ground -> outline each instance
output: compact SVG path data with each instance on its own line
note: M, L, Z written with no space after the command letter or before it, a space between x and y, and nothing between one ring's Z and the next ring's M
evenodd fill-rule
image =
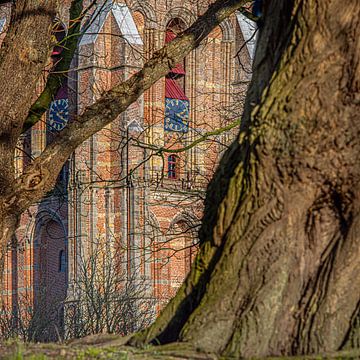
M196 360L211 360L220 359L225 360L225 358L219 357L215 354L200 352L189 344L183 343L176 343L160 346L149 346L143 349L137 349L133 347L126 346L127 337L121 337L117 335L97 335L70 342L66 344L53 343L49 344L23 344L15 341L0 345L0 359L9 360L41 360L52 359L75 360L98 359L139 360L149 360L153 359L164 360L183 360L187 359ZM360 350L344 351L331 354L324 354L307 356L285 357L267 357L266 360L308 360L337 359L341 360L350 359L360 359ZM255 358L260 360L265 358Z

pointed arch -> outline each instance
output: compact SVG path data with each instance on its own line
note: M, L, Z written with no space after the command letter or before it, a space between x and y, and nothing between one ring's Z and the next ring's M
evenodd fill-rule
M148 29L152 29L157 28L158 25L156 13L151 5L147 3L142 0L129 0L127 3L132 13L136 11L141 13L145 18L145 27Z
M196 19L195 15L188 9L184 7L176 7L172 9L165 15L165 16L161 24L161 29L166 29L167 26L169 22L173 19L177 18L184 22L185 26L188 27L193 23Z
M81 46L95 43L107 19L109 14L112 13L122 35L130 44L137 45L144 45L138 32L130 11L126 4L113 3L112 0L107 0L106 2L98 6L89 20L89 23L86 27L79 44Z
M200 220L198 216L190 209L186 209L175 215L171 221L168 232L169 231L173 231L171 230L176 226L184 227L184 223L187 228L186 231L193 237L197 237L196 225L200 224Z
M45 209L47 210L41 210L31 215L25 230L25 239L28 244L35 242L35 237L38 226L43 225L49 221L54 221L59 223L65 235L65 240L67 243L67 229L64 224L63 220L59 214L55 211L50 208Z
M235 40L235 33L234 28L230 20L228 19L227 19L222 22L219 25L222 31L223 35L223 41L230 41L230 42Z
M160 224L156 216L152 210L148 209L148 219L146 224L147 226L147 234L149 234L148 238L152 239L152 240L156 238L157 242L161 242L165 241L165 238L163 232L162 232Z

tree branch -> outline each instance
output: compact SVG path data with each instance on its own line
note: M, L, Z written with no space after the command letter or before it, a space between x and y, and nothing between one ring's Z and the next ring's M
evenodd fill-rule
M259 20L259 17L258 17L254 15L253 14L253 13L249 11L245 8L240 8L240 10L239 10L244 16L253 21L256 22Z
M0 92L1 96L0 119L0 194L11 193L15 175L14 162L14 152L21 133L23 122L26 117L36 85L48 59L50 42L49 30L56 14L57 0L39 1L30 1L20 0L13 4L12 19L6 33L5 39L1 45L0 58Z
M22 132L24 132L30 128L40 120L43 115L48 109L56 94L63 84L67 73L68 72L78 44L78 40L81 34L80 31L81 24L83 17L86 12L83 12L83 0L73 0L70 9L70 15L68 35L66 37L59 45L63 47L63 50L61 54L61 60L56 65L54 70L49 74L45 88L43 91L31 107L28 115L24 123Z
M205 141L211 137L223 134L223 133L231 130L240 124L241 118L227 125L220 128L216 128L215 130L209 131L200 136L189 144L183 147L175 149L168 148L162 147L157 147L156 145L148 144L143 143L132 138L136 145L142 148L151 150L157 153L158 155L162 153L181 153L189 150L199 144Z
M64 163L74 150L85 140L111 122L116 119L118 115L124 111L139 97L157 81L164 76L178 63L204 40L212 30L249 0L216 0L196 22L175 39L154 54L153 58L148 61L141 70L124 82L119 84L103 94L100 99L86 109L82 115L78 117L76 121L70 123L33 163L26 168L22 176L17 179L15 194L10 195L7 205L16 213L22 212L31 204L40 199L47 192L51 190Z

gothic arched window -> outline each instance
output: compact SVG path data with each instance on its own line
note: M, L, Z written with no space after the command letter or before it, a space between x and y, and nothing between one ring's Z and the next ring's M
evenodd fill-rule
M186 73L185 60L172 68L166 76L165 79L165 116L164 129L168 131L184 133L188 132L189 112L189 100L185 93L185 77ZM181 31L182 26L181 21L177 19L173 19L168 25L165 35L165 43L171 42Z

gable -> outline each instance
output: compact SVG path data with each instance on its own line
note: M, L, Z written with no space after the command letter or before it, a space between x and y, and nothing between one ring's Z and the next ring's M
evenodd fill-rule
M113 7L112 12L119 28L121 33L126 40L131 44L136 45L144 45L141 38L129 9L125 4L114 4Z
M239 13L236 13L237 20L244 38L251 60L253 60L255 54L257 33L256 35L255 33L257 30L257 24L242 14L238 12Z
M132 45L143 45L143 43L132 16L129 9L126 4L113 3L112 0L106 0L104 3L99 5L92 15L83 35L80 42L80 46L95 43L99 34L103 28L104 24L110 13L112 13L122 35L127 42Z

